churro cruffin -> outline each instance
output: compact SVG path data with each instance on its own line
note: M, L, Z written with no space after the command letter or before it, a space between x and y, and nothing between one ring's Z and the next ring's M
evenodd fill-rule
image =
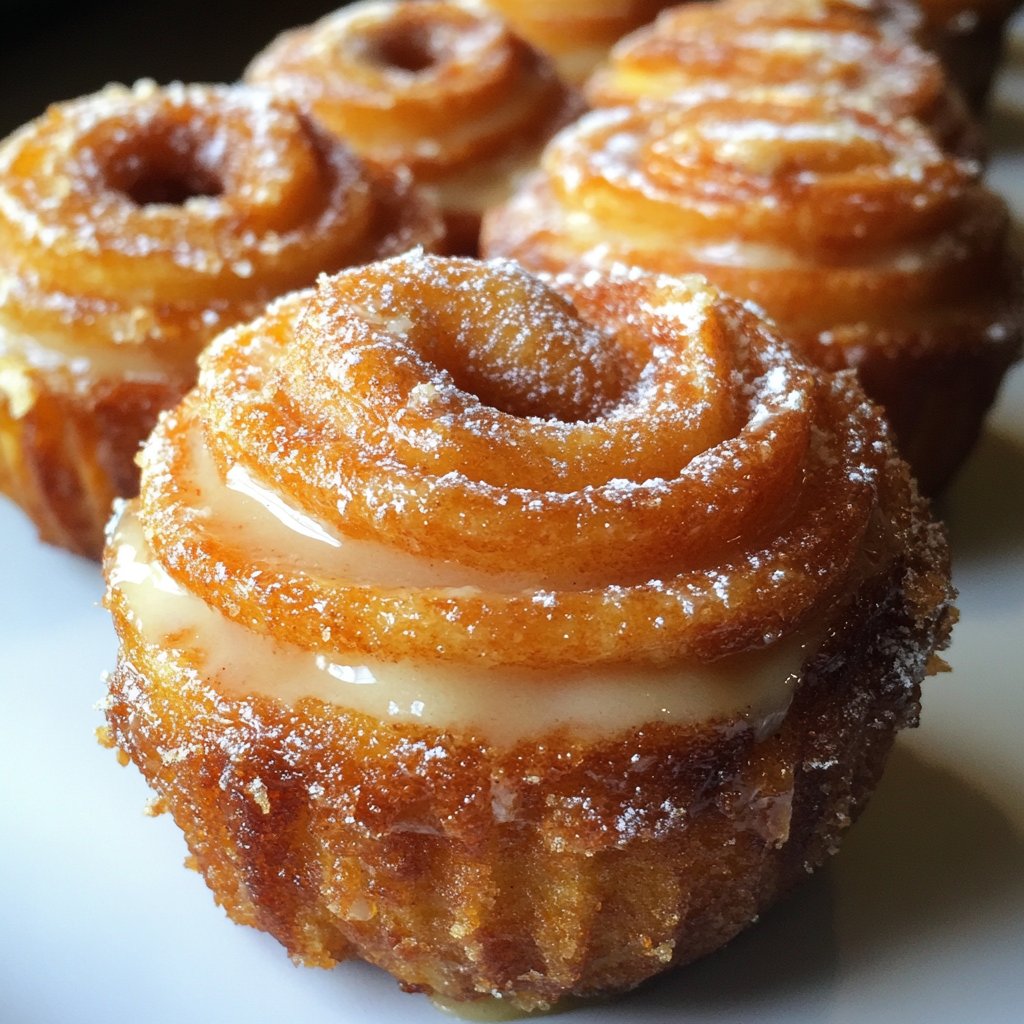
M137 765L183 831L200 872L233 919L271 932L297 960L322 967L355 955L389 970L406 989L461 1003L493 998L523 1011L548 1008L566 996L616 993L722 945L828 856L870 795L897 729L916 723L921 684L953 621L946 543L853 375L816 371L798 361L758 312L697 279L633 271L543 282L511 262L452 260L415 253L322 280L316 289L277 301L262 318L222 334L203 355L199 385L159 424L144 453L141 497L123 507L106 552L108 599L121 643L105 706L111 739Z
M317 274L440 241L440 214L414 188L407 175L372 167L336 141L292 105L243 87L172 85L162 89L144 81L133 88L111 86L95 95L55 106L0 145L0 489L26 510L46 541L98 558L112 499L136 493L138 472L133 458L160 410L175 404L196 379L195 359L202 346L225 327L258 314L271 298L314 281Z
M623 39L587 84L586 94L593 105L604 107L647 102L676 102L690 104L701 99L746 99L800 102L820 98L900 117L913 117L927 127L942 147L964 158L979 158L983 149L980 130L958 89L951 85L939 57L921 47L894 21L863 5L835 0L722 0L713 4L691 3L667 10L652 24Z
M579 0L569 5L562 0L483 0L484 4L500 13L516 30L555 60L561 74L567 81L581 83L606 56L611 46L624 35L642 25L649 23L662 9L672 6L671 0Z
M406 166L443 209L448 227L447 251L457 254L475 254L482 210L508 196L523 175L534 165L545 142L583 109L580 97L560 80L552 63L491 12L461 0L368 0L342 8L308 27L285 32L253 60L245 75L250 82L307 105L324 124L364 155L388 166Z

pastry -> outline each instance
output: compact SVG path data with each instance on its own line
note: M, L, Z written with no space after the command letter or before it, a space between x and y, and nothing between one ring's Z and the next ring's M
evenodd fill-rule
M360 153L386 165L405 165L444 210L449 229L448 250L454 253L475 253L482 209L507 197L523 174L534 165L545 141L581 110L579 98L561 83L550 61L509 30L501 19L473 5L449 0L372 0L343 8L311 26L284 33L253 61L245 75L249 81L304 103L326 125Z
M485 5L499 12L524 37L554 58L563 77L570 82L582 82L598 63L605 58L610 47L625 34L649 22L663 9L672 5L672 0L578 0L570 4L556 0L483 0Z
M270 298L312 282L318 273L439 242L440 218L403 175L370 167L328 136L293 106L246 88L140 84L132 89L114 85L90 97L55 106L0 145L0 488L32 516L44 540L98 558L112 498L136 492L134 456L161 409L174 404L195 380L195 354L219 330L259 313Z
M640 101L671 101L689 103L702 98L757 98L781 102L819 97L900 117L911 116L927 125L943 147L964 157L977 157L981 153L980 133L960 93L948 83L942 63L874 11L853 3L830 0L724 0L713 4L688 4L665 11L656 22L621 41L613 50L609 62L594 75L587 87L588 98L594 106L628 105Z
M391 971L405 988L456 1002L495 998L518 1010L544 1009L565 996L617 992L720 946L829 855L870 794L897 728L917 722L919 686L952 621L946 545L853 375L814 372L796 360L756 312L695 279L641 273L546 285L514 264L410 255L322 279L316 291L281 299L257 321L225 333L203 354L199 385L158 425L144 452L141 498L124 506L107 549L108 600L121 642L105 705L110 741L137 765L184 832L198 869L234 920L270 931L298 961L325 966L355 954Z
M869 396L884 406L903 452L926 490L937 491L969 452L1006 369L1020 353L1022 323L1021 264L1009 245L1005 203L976 180L974 166L943 155L925 131L911 121L812 100L782 103L737 99L668 107L596 111L559 135L546 150L541 171L508 203L489 214L482 235L486 255L515 257L528 267L548 272L602 270L621 263L673 274L703 272L724 290L760 304L807 357L825 368L855 367Z

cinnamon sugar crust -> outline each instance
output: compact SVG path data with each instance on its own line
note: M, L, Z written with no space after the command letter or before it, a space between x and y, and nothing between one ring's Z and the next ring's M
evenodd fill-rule
M666 11L653 23L621 40L585 87L591 104L604 107L653 102L693 104L703 98L763 98L780 102L825 97L842 104L919 120L945 150L965 158L979 158L983 151L981 132L958 90L950 83L939 57L916 44L901 19L884 4L863 4L838 0L727 0L712 4L689 3Z

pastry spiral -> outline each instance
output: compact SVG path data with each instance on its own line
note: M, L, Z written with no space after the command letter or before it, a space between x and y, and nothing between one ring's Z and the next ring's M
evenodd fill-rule
M567 81L581 83L606 55L610 47L628 32L651 21L663 9L672 5L672 0L580 0L568 5L558 0L484 0L485 5L497 11L525 38L555 59L560 72Z
M291 105L244 88L139 84L133 89L113 85L97 95L52 107L44 116L14 134L0 147L0 487L29 512L45 539L97 558L112 498L136 492L135 452L160 410L174 404L195 380L195 357L202 346L224 327L256 315L272 297L312 282L318 273L439 242L440 217L403 175L372 168L330 138Z
M939 489L970 450L1004 372L1020 352L1022 310L1020 261L1009 248L1006 204L976 181L973 166L945 156L918 125L866 110L834 107L823 101L777 103L738 98L660 109L619 109L592 113L556 138L545 153L542 171L507 204L488 215L483 234L484 253L514 257L535 270L582 273L623 263L668 273L704 273L727 292L758 302L812 361L827 368L856 367L868 394L885 407L902 450L926 489Z
M175 816L207 881L234 919L271 931L295 957L321 965L355 954L389 969L405 987L463 1001L494 995L523 1010L546 1007L564 995L619 991L722 944L825 856L869 794L897 727L915 722L920 681L951 620L947 552L875 412L849 375L834 377L800 365L755 312L704 283L642 274L548 287L510 262L476 263L413 254L321 281L317 291L280 300L259 320L226 333L204 353L199 386L159 424L144 452L142 494L124 510L107 550L108 600L122 643L106 707L112 740L135 761Z
M488 12L454 0L371 0L341 9L308 27L284 33L253 61L246 73L247 80L308 105L322 122L362 154L384 164L407 166L421 185L433 194L448 219L448 251L475 254L482 209L508 196L521 176L534 165L544 143L579 111L579 99L562 84L550 62Z
M863 14L869 17L890 37L914 40L927 50L936 52L945 65L950 77L976 113L982 109L1001 54L1003 35L1006 23L1019 4L1018 0L983 0L976 2L961 0L778 0L721 0L720 7L738 9L748 14L774 13L783 9L817 9L849 15Z
M586 94L594 106L628 105L642 100L692 103L703 98L746 98L801 102L818 97L902 117L911 116L926 125L944 148L968 158L980 153L980 133L958 91L948 84L941 61L859 5L829 0L724 0L713 4L689 4L664 12L655 23L617 44L606 67L599 69L588 85Z

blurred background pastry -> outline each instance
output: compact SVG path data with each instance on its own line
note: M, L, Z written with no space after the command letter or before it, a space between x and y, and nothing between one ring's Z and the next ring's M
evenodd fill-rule
M670 0L577 0L567 3L556 0L481 0L485 6L497 11L522 35L554 58L561 74L570 82L582 82L618 39L635 28L651 21L659 11L672 5Z
M507 197L523 175L533 167L546 140L583 108L577 96L561 82L551 61L510 30L502 19L469 3L452 0L369 0L340 9L309 27L286 32L256 58L246 72L247 80L305 105L333 131L361 153L384 164L406 166L442 207L449 226L448 252L475 254L481 211Z
M911 120L818 100L776 102L739 98L593 112L559 135L546 150L541 171L508 203L487 215L481 245L486 255L513 257L534 270L598 274L620 264L673 274L702 272L727 292L759 303L806 356L825 368L855 367L868 394L885 407L901 448L926 491L938 491L970 451L1003 375L1020 353L1022 323L1021 262L1011 246L1006 204L977 180L977 166L944 154L925 130Z
M940 58L918 45L870 7L834 0L721 0L715 3L691 3L668 9L651 25L640 29L618 43L587 85L587 97L593 105L605 107L655 101L691 103L701 98L759 98L781 102L821 97L898 117L911 116L928 127L942 147L964 157L981 156L981 132L958 89L950 84Z
M25 508L46 540L96 558L113 498L136 492L135 453L161 410L176 402L195 379L195 358L202 346L223 328L260 312L269 299L314 280L318 273L440 241L442 228L436 209L416 191L407 174L369 166L289 103L243 87L153 85L144 82L131 89L114 85L92 96L53 107L0 145L0 489Z
M970 0L917 0L924 18L918 34L920 41L937 52L971 104L978 110L982 109L988 97L993 77L1002 55L1006 23L1020 5L1018 0Z

